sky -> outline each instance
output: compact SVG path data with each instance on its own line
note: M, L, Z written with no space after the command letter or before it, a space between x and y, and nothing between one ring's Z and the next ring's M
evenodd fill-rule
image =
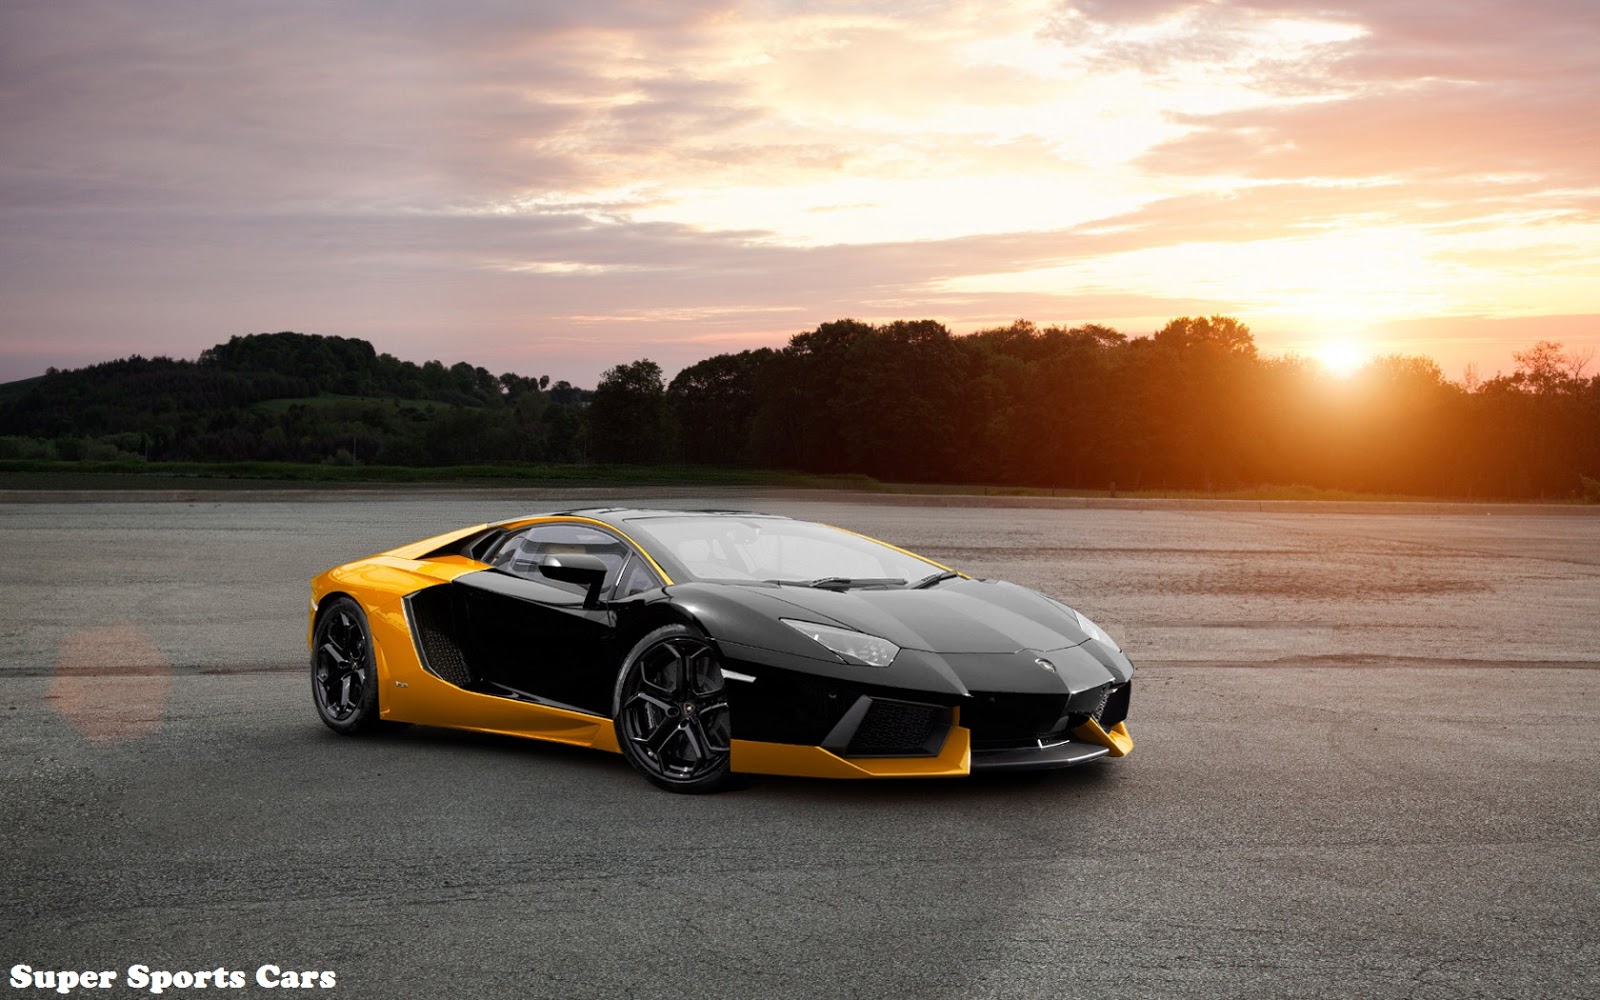
M0 0L0 381L135 354L188 357L235 334L284 330L359 337L402 359L458 362L592 385L606 367L648 356L670 372L714 354L771 345L830 320L940 319L959 335L1025 318L1040 325L1102 323L1138 337L1181 315L1226 314L1248 323L1263 354L1422 354L1453 377L1513 370L1512 353L1547 338L1578 352L1600 348L1600 10L1595 0L1337 0L844 3L473 0Z

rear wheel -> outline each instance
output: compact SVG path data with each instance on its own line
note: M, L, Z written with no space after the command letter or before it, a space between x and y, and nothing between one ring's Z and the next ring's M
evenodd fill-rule
M370 633L365 616L358 604L350 598L340 597L332 601L319 619L314 634L311 662L311 674L314 703L323 722L337 732L350 735L372 731L382 726L378 703L377 677Z
M670 791L689 793L708 792L726 785L730 775L730 716L725 684L717 655L709 640L695 628L677 624L661 627L646 635L630 652L620 671L614 697L614 723L619 746L630 763L650 782Z

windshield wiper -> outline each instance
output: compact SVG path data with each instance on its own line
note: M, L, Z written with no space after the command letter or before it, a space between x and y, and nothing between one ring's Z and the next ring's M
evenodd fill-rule
M902 578L869 578L825 577L807 581L774 580L769 582L785 585L800 586L821 589L841 590L856 587L887 586L899 586L907 582Z
M940 571L923 578L906 589L925 589L936 585L946 580L958 577L962 574L952 571Z

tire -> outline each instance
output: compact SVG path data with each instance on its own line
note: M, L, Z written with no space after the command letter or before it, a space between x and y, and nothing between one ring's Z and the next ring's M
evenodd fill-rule
M618 675L613 702L613 718L618 744L630 764L650 782L666 790L682 793L702 793L717 790L729 784L731 723L724 680L715 648L701 632L687 625L675 624L658 628L644 636L628 654Z
M322 721L337 733L355 735L387 728L381 720L378 699L378 681L369 626L360 606L347 596L334 599L318 619L311 656L311 679L314 704Z

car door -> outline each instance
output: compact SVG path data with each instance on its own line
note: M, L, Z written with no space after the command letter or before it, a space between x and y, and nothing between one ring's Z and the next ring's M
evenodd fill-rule
M609 570L601 594L609 594L634 553L621 538L591 523L570 521L539 522L509 534L487 559L493 568L463 575L453 581L467 620L465 651L474 671L474 685L480 692L608 716L617 654L612 645L616 614L607 607L585 608L586 590L581 585L550 579L540 572L540 563L548 556L583 554L599 557Z

